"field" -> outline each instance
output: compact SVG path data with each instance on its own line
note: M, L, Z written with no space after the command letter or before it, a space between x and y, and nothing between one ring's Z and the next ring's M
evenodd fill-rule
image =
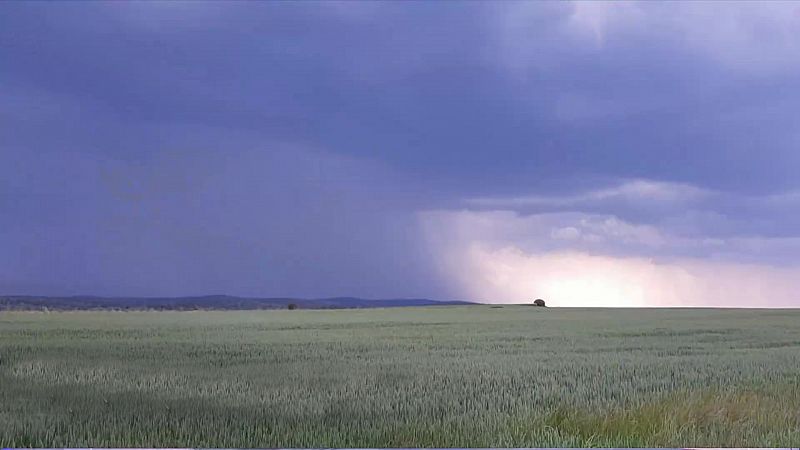
M682 447L791 447L800 443L800 310L709 310L563 309L524 307L454 306L398 309L201 312L0 312L0 444L7 447L403 447L587 446Z

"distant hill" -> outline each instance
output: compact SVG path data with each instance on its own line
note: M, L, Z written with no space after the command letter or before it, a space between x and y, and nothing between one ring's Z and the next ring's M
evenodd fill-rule
M289 304L295 304L300 309L326 309L371 308L449 305L467 305L473 303L461 301L439 301L427 299L366 299L351 297L340 297L316 299L282 298L257 298L222 295L209 295L207 296L181 297L109 297L87 296L54 297L40 296L0 296L0 311L9 310L146 310L150 309L161 310L242 310L265 309L286 309Z

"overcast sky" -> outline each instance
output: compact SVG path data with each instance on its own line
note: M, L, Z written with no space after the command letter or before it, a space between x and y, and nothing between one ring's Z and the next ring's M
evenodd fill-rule
M518 303L540 297L561 306L800 306L800 3L695 2L633 3L572 2L143 2L0 2L0 294L190 295L420 297Z

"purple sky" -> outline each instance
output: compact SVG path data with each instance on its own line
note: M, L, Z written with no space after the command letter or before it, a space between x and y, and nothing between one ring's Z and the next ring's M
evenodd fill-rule
M518 2L143 2L0 2L0 294L191 295L421 297L515 303L542 296L552 305L800 306L800 7L797 3L695 2L634 3Z

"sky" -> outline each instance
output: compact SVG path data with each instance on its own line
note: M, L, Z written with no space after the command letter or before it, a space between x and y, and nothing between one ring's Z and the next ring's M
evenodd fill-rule
M544 297L553 306L711 306L800 307L800 4L789 2L264 2L4 2L0 3L0 293L42 295L170 296L216 294L251 296L425 298L517 303Z

